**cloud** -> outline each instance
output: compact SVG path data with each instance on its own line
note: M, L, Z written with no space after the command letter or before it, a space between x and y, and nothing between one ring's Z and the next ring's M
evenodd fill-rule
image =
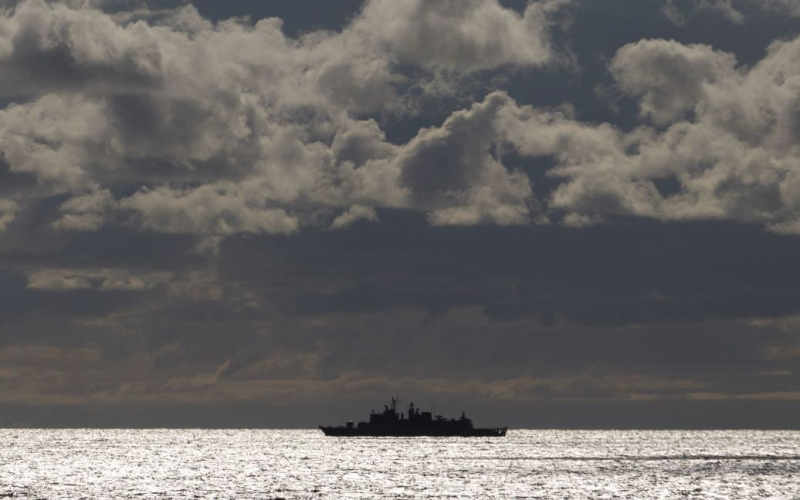
M97 231L105 222L105 214L116 206L116 201L109 190L99 190L74 197L63 203L59 210L64 214L51 225L56 229L76 231Z
M568 3L564 0L531 2L521 14L502 6L495 0L445 0L437 1L413 0L368 0L360 17L353 23L352 30L371 40L375 41L388 52L403 61L423 66L470 71L489 69L502 65L543 65L552 59L553 51L549 37L549 14Z
M35 174L39 184L39 190L46 193L82 190L93 185L86 167L92 160L93 146L106 137L105 119L100 104L72 95L45 95L40 100L26 104L13 104L0 111L0 148L12 174Z
M334 219L334 220L331 224L331 229L342 229L350 226L356 222L362 220L376 222L379 220L376 211L372 208L359 205L355 205Z
M248 196L253 193L242 193L235 187L207 185L193 190L177 191L165 187L141 191L123 201L121 207L134 210L140 218L143 227L157 231L171 233L190 233L216 235L228 235L241 232L248 233L275 233L290 234L298 229L298 221L282 209L264 207L258 198L252 199Z
M393 380L404 394L428 389L434 398L474 396L478 400L678 398L702 391L725 395L776 391L770 378L743 388L741 380L768 370L795 370L797 357L768 356L777 349L797 345L797 334L753 318L776 318L797 314L797 285L785 270L797 253L796 239L766 235L751 227L744 234L733 224L666 225L644 223L571 229L550 226L454 229L428 229L421 214L411 223L387 209L383 224L364 224L357 232L314 229L290 238L275 235L232 237L222 242L213 264L198 262L199 272L177 270L189 256L173 254L173 265L157 275L148 261L159 258L163 250L142 240L125 241L113 227L69 236L83 243L58 252L66 265L46 268L40 257L28 257L25 276L0 278L0 342L10 347L6 357L20 356L14 377L4 377L6 398L45 405L64 400L76 404L157 401L257 401L267 396L298 405L319 396L380 394ZM142 263L124 269L98 266L96 261L133 244ZM87 366L64 366L48 361L56 356L72 356L76 349L91 349L100 361L89 374ZM39 343L50 348L37 353L16 347ZM414 373L413 380L393 377L400 369Z
M91 289L93 286L89 279L83 276L78 276L66 274L62 272L49 270L42 270L34 273L28 277L28 288L35 289L57 291L62 291L84 289Z
M373 114L400 117L418 112L420 87L413 80L485 71L507 66L532 67L548 64L555 57L549 33L551 19L567 2L532 2L520 13L491 0L426 2L371 0L340 32L311 31L295 39L285 36L279 19L207 21L192 6L176 6L163 16L124 22L88 5L25 0L0 16L1 93L29 97L0 110L0 150L11 174L36 176L37 188L13 200L22 210L36 198L68 194L51 227L62 230L96 231L108 223L134 223L146 231L210 236L298 232L319 210L340 211L359 205L362 215L385 207L423 211L432 225L518 225L560 218L573 228L623 215L665 220L726 219L760 223L778 232L796 233L798 225L795 95L798 41L775 42L763 60L749 68L739 67L734 55L704 45L645 39L620 48L608 66L620 92L637 103L644 123L634 130L576 120L570 111L524 106L503 92L492 92L464 109L452 111L438 127L422 128L405 143L392 143ZM526 158L553 157L548 193L537 200L526 170L507 165L507 152ZM735 4L713 1L714 9ZM351 221L347 211L336 225Z
M638 98L642 115L651 118L658 124L668 124L684 117L686 112L694 110L698 103L708 98L707 92L712 90L717 82L736 79L736 59L732 54L716 51L711 47L703 45L684 45L675 41L657 40L644 40L633 44L627 45L620 49L612 60L610 68L621 90Z
M0 149L12 175L34 175L38 182L25 201L55 195L70 194L52 227L60 230L96 231L123 213L145 230L187 234L290 233L299 229L305 213L319 208L396 207L428 211L435 225L518 224L528 221L530 190L524 174L507 170L486 151L494 139L480 128L480 120L489 125L500 98L493 96L470 112L456 112L441 128L424 130L408 145L391 144L371 114L402 116L418 112L420 90L425 79L458 78L460 74L513 66L526 67L546 65L554 58L549 36L550 17L569 2L558 0L531 3L521 14L493 0L470 0L466 3L373 0L340 32L313 31L292 40L283 33L280 19L207 21L190 5L171 4L160 16L119 17L128 8L149 8L148 3L90 2L49 3L42 0L25 0L3 10L0 22L0 94L19 101L0 110ZM425 167L419 163L437 153L458 159ZM416 66L415 83L404 70Z
M3 231L14 219L20 207L14 201L6 199L0 199L0 231Z
M796 0L765 0L762 2L758 2L765 8L781 14L788 14L794 16L800 16L800 1Z
M546 201L550 210L566 211L566 223L612 216L644 217L666 220L723 219L758 223L782 233L796 233L798 214L797 180L799 175L797 121L800 39L773 43L765 57L751 68L737 68L734 56L702 45L683 45L675 41L649 40L623 46L609 65L621 91L637 101L642 116L652 119L658 128L643 124L627 133L609 124L580 123L562 112L510 105L503 108L500 121L501 135L521 156L550 156L557 161L547 176L562 180L551 192Z
M173 279L170 273L160 272L139 272L122 269L101 269L97 270L85 269L41 269L33 272L27 277L27 288L33 290L64 292L76 290L123 291L135 291L144 290Z
M67 4L57 3L46 4L43 0L28 0L17 5L10 16L0 16L1 34L0 65L3 69L0 79L0 94L57 91L90 87L138 88L157 84L162 72L162 56L153 32L143 24L135 24L126 29L119 27L111 17L93 9L75 9Z
M732 24L742 25L751 21L757 11L773 15L800 17L800 3L796 0L664 0L662 10L665 16L676 25L683 25L689 20L701 13L709 13L720 16Z
M529 205L532 195L528 178L523 172L507 170L491 152L491 146L500 138L494 130L501 108L516 105L505 93L489 94L483 103L473 105L471 109L457 112L450 116L441 127L424 130L403 148L398 157L401 182L410 190L413 206L426 208L433 225L471 225L483 223L494 223L503 225L527 223L529 219Z
M746 16L734 6L734 0L701 0L697 1L693 0L686 1L678 0L665 0L663 8L663 11L667 18L674 23L680 25L684 24L688 18L693 16L700 12L705 11L720 15L731 23L738 24L745 22Z

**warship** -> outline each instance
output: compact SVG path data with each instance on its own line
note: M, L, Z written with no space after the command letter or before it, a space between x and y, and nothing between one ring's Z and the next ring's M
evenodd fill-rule
M382 413L371 411L369 422L360 422L356 425L352 420L341 426L323 426L319 427L326 436L349 437L408 437L421 436L444 437L502 437L506 435L507 427L487 428L475 428L471 420L462 412L460 419L446 419L440 415L435 416L430 412L422 412L411 403L406 414L396 408L400 402L396 397L392 397L390 405L385 405Z

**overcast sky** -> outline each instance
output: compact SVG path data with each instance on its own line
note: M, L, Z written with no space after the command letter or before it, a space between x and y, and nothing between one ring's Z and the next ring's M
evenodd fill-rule
M800 427L800 0L754 0L0 0L0 426L308 426L364 417L393 395L452 414L465 410L481 424L560 427Z

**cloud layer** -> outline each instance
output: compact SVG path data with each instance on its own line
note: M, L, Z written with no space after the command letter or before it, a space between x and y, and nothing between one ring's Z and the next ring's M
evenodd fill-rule
M12 174L36 176L37 191L17 194L15 203L25 203L26 198L69 194L76 198L63 204L59 229L95 230L119 212L135 220L141 227L159 231L222 235L244 232L293 233L311 212L321 209L347 210L354 205L451 210L451 215L431 215L436 221L517 223L527 220L524 207L506 207L525 201L525 183L499 165L481 161L470 175L466 183L453 171L448 185L430 186L404 184L423 152L422 141L444 141L437 154L463 158L473 138L486 150L491 137L446 137L459 114L446 123L437 140L424 133L407 145L391 144L371 116L418 114L419 98L472 72L511 66L539 66L554 58L548 37L548 16L564 2L533 3L521 15L490 0L472 0L468 3L373 0L342 32L311 32L296 40L284 36L279 19L210 23L191 6L176 8L156 21L136 20L119 23L118 18L86 6L28 0L6 9L2 22L0 49L0 94L19 101L2 110L2 152ZM420 74L413 80L398 68L411 65ZM92 209L87 210L88 199L109 194ZM437 200L428 199L430 190L439 190Z
M210 17L199 2L118 0L0 1L0 405L204 404L265 400L284 405L349 393L372 398L397 390L484 400L797 400L799 288L793 279L800 232L800 39L795 28L772 35L774 24L798 22L792 1L606 2L590 0L367 0L324 30L312 23L290 31L278 17ZM752 29L770 40L745 51L736 42ZM697 34L700 20L713 27Z
M455 111L440 125L422 129L408 143L391 143L375 118L416 115L424 101L436 98L442 85L451 89L470 73L549 64L556 58L549 34L549 16L564 7L563 2L532 2L521 14L488 0L471 0L466 7L449 2L372 1L340 32L310 32L295 40L282 33L280 20L208 22L191 5L170 10L156 20L119 21L115 16L84 6L28 0L6 9L2 22L0 93L13 100L2 112L0 148L11 176L35 175L38 187L6 196L4 227L16 211L43 197L69 194L54 228L90 232L109 222L133 223L146 230L211 235L243 233L293 233L331 210L343 215L354 206L424 211L433 225L522 224L552 220L577 225L615 216L644 216L663 220L724 219L758 222L776 231L793 232L797 226L795 118L798 41L775 42L761 62L750 68L738 67L735 56L709 46L646 39L620 48L608 65L619 92L637 101L643 124L634 130L578 121L564 112L521 106L504 93L489 93L482 101ZM555 158L549 177L564 180L537 201L525 172L505 165L503 154ZM671 193L658 186L677 185Z

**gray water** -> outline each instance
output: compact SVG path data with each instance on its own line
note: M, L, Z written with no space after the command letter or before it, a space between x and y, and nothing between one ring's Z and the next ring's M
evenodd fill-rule
M483 439L467 438L326 438L318 430L0 430L0 497L61 499L70 498L538 498L800 498L800 432L726 431L722 432L554 431L510 431L506 438Z

